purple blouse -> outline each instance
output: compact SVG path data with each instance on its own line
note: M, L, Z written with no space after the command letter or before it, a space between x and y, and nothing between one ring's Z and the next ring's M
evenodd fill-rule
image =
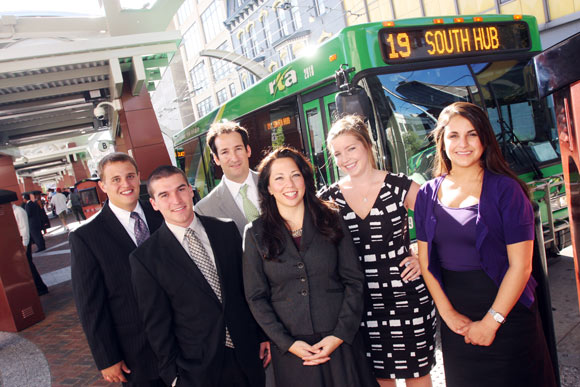
M479 204L479 209L476 221L476 248L479 253L481 266L485 273L499 286L509 267L507 251L507 245L525 241L534 240L534 215L531 203L517 182L511 178L485 170ZM421 188L417 196L414 213L417 239L428 243L428 252L429 258L428 269L439 282L444 290L441 275L441 263L436 249L432 249L437 221L434 211L438 190L445 176L440 176L425 183ZM531 275L519 301L529 309L534 300L534 290L537 284Z
M461 208L447 207L437 200L434 210L434 214L437 220L437 224L433 241L433 245L437 252L442 268L454 271L460 271L481 270L479 253L476 248L476 220L478 212L478 204Z

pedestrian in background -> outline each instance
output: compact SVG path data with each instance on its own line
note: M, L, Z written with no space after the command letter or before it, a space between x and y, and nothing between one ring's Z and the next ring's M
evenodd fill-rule
M68 231L68 228L66 220L67 200L66 196L62 193L60 188L57 188L56 192L53 196L51 200L51 204L54 208L56 214L59 218L65 231Z
M36 289L39 297L48 293L48 288L39 273L33 261L31 248L28 218L26 211L19 206L12 204L12 207L23 245L26 250L26 255Z
M73 188L73 189L69 196L69 201L71 204L71 208L77 220L80 224L81 220L87 220L84 214L80 195L77 188Z

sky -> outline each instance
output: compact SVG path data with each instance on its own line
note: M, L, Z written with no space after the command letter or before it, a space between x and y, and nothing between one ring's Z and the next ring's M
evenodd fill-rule
M43 15L47 16L68 15L99 16L104 16L104 9L100 8L99 0L22 0L16 1L0 0L0 14L11 14L19 16L34 16ZM153 4L157 0L120 0L122 8L141 8L145 2Z

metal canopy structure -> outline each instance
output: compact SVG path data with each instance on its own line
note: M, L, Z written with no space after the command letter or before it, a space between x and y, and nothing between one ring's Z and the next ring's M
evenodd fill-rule
M107 16L101 18L35 17L15 17L7 14L0 17L0 154L12 156L17 174L22 177L31 176L38 183L53 180L70 164L70 158L84 157L89 139L95 134L117 128L118 113L111 108L105 108L106 114L101 120L94 117L93 111L98 102L119 100L124 86L123 72L129 72L125 79L134 95L139 94L144 84L149 91L154 90L156 81L161 79L162 69L169 64L181 41L180 31L164 31L183 0L171 0L145 11L128 12L119 8L117 0L102 0ZM77 146L68 147L71 142Z

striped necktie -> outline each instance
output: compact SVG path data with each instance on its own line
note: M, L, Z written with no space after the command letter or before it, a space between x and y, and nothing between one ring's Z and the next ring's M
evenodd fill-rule
M216 295L220 302L222 302L222 296L219 276L215 266L199 238L191 228L187 228L185 236L187 243L190 255L193 260L205 278ZM226 325L225 345L230 348L235 348L233 343Z
M134 232L137 246L140 246L150 235L149 229L145 223L137 212L131 212L130 217L135 220L134 228Z

